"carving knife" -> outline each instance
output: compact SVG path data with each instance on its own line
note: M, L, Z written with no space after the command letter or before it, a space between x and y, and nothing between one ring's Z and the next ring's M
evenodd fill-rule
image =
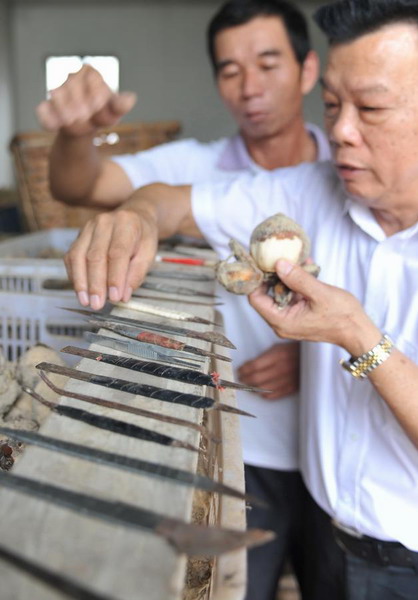
M254 503L264 503L235 489L213 480L208 477L187 471L140 459L133 458L83 445L42 435L36 432L18 429L13 429L0 426L0 432L8 437L21 442L34 445L108 466L118 468L134 473L144 473L152 477L171 480L179 484L200 489L205 491L227 495Z
M236 349L233 343L220 333L212 331L196 331L186 328L164 323L158 323L124 317L112 314L105 314L98 312L82 309L69 308L65 307L59 307L64 310L72 312L96 319L114 322L138 327L158 332L178 335L181 337L188 337L201 340L232 349Z
M167 517L146 509L135 506L124 502L112 501L62 488L54 485L38 481L25 477L0 472L0 485L24 494L32 496L90 517L96 518L120 525L150 531L161 536L180 553L196 556L212 556L244 547L248 547L264 543L274 538L274 533L257 529L241 531L191 524L178 519Z
M31 388L26 387L22 387L23 391L61 416L65 416L88 424L95 427L130 437L156 443L163 445L190 450L199 453L199 449L190 444L175 439L169 436L123 421L100 415L70 406L61 405L56 403L50 402L45 399Z
M254 392L268 392L266 390L220 379L218 373L206 374L188 369L162 365L155 362L145 361L83 349L72 346L67 346L60 350L61 352L86 358L134 371L195 385L207 386L221 390L225 388L229 388Z
M65 596L74 600L116 600L106 595L99 594L85 587L81 584L60 573L51 570L43 565L34 562L7 548L0 546L0 559L28 574L37 579L52 589L57 590Z
M135 299L125 302L115 302L114 305L122 308L129 309L173 320L187 321L209 325L217 325L212 321L198 317L190 313L166 308L141 302Z
M141 285L140 288L147 289L153 291L157 291L170 294L175 294L189 296L198 296L203 297L216 298L216 295L211 293L194 290L191 288L180 286L169 285L164 283L156 283L145 280Z
M186 427L198 431L202 437L215 443L219 443L219 439L214 437L205 427L196 423L183 419L158 412L158 413L113 401L60 388L51 381L43 371L40 371L40 377L54 392L60 396L71 398L122 412L173 424L179 426Z
M114 389L136 395L148 397L175 404L179 404L198 409L213 409L228 412L239 415L248 416L253 416L248 413L221 403L207 396L200 396L157 387L112 377L88 373L80 370L53 364L51 363L43 362L35 366L37 369L62 375L72 378Z
M154 345L166 349L171 350L178 354L182 352L185 353L231 362L231 358L183 343L175 339L160 335L156 333L147 331L143 331L132 326L124 326L108 321L99 321L91 319L88 321L93 325L109 330L140 343L144 343Z
M174 364L185 367L199 369L202 365L201 358L197 356L196 360L191 356L187 356L187 361L185 356L178 353L173 350L165 349L159 347L151 344L141 343L128 339L117 338L93 333L94 332L84 332L83 336L87 341L122 352L146 359L153 360L169 364Z

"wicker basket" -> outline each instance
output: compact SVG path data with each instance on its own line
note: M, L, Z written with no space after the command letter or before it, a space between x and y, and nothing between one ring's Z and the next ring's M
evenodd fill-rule
M30 231L54 228L80 227L93 215L103 209L90 209L74 206L68 206L52 198L49 187L48 178L48 159L51 146L54 138L54 134L38 131L16 134L9 145L14 158L18 181L19 199L19 206L25 228ZM174 139L180 130L180 123L175 121L146 122L122 124L100 130L95 141L100 153L104 156L137 152Z

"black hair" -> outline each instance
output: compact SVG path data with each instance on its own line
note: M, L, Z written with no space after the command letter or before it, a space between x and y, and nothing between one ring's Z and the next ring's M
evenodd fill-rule
M410 23L418 26L418 0L339 0L318 8L314 16L316 22L328 38L329 44L337 44L351 41L363 35L377 30L386 25L394 23Z
M209 24L207 32L207 41L209 57L215 73L217 72L217 61L215 53L215 39L217 34L226 29L245 24L257 17L277 17L282 20L286 30L297 61L302 65L311 48L311 44L307 22L302 12L291 3L286 0L231 0L222 5Z

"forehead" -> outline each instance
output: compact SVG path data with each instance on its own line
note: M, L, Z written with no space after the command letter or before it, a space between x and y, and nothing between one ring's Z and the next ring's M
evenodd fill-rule
M219 32L216 36L214 42L215 53L217 60L233 59L240 60L260 55L265 51L274 49L279 51L283 54L293 55L293 51L284 23L280 17L272 16L263 17L259 16L244 24L228 28Z
M332 46L329 51L328 59L324 75L324 80L326 87L335 87L352 91L365 88L380 91L387 90L395 92L410 88L416 92L418 81L418 26L406 24L395 24L386 26L373 33L364 35L353 41Z

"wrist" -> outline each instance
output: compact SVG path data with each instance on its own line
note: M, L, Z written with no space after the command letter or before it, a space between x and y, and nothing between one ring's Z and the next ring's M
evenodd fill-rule
M393 343L387 334L383 334L378 343L374 345L371 349L356 357L352 356L347 360L341 360L340 362L341 366L351 374L355 379L365 378L375 369L388 359L393 349Z

